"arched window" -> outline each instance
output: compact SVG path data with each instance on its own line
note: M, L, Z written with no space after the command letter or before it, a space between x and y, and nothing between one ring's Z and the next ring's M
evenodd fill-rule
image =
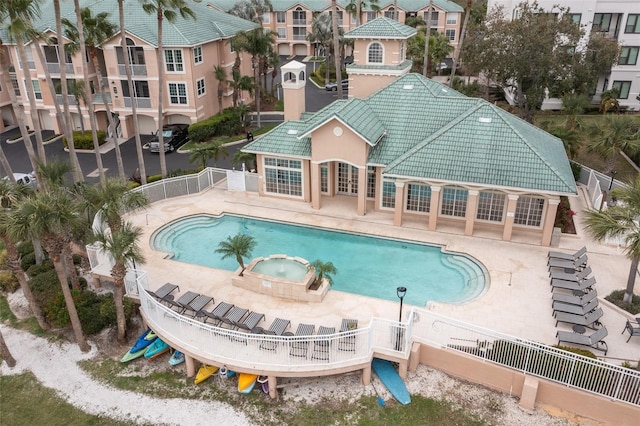
M369 45L368 52L367 57L368 55L368 63L383 63L383 47L379 42L374 42Z

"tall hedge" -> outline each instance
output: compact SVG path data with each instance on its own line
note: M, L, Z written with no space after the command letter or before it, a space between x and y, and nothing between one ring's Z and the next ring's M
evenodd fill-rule
M239 134L243 129L240 115L236 108L227 108L221 112L207 119L189 126L189 139L195 143L203 142L213 137L220 136L229 136Z
M83 134L82 131L73 131L74 146L76 149L80 149L93 150L94 148L92 134L91 130L86 130ZM102 130L97 130L97 136L99 145L103 145L106 141L106 132ZM68 147L68 143L65 136L63 138L63 143L66 149Z

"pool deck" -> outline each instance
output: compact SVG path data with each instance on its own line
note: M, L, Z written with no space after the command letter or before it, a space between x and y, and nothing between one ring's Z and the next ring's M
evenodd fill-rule
M527 241L527 236L519 236L517 241L507 242L500 240L498 234L486 235L480 230L471 237L463 236L463 226L456 228L439 225L438 232L427 231L426 221L405 220L402 227L393 226L393 214L370 211L364 216L355 215L357 199L349 197L323 198L321 210L313 210L308 203L263 197L250 193L212 189L199 194L156 202L143 212L131 215L128 219L143 229L142 248L146 261L140 268L148 273L149 288L156 289L166 282L178 284L182 293L189 290L215 297L215 303L224 301L265 314L265 321L258 326L268 326L275 317L290 319L292 332L302 322L338 328L342 318L354 318L367 325L371 317L397 319L399 303L330 290L322 303L303 303L267 296L231 286L232 272L193 265L166 259L166 254L154 251L150 245L151 233L167 223L185 216L203 213L214 214L231 213L281 221L443 245L449 251L467 253L482 263L489 272L490 284L485 293L473 301L459 305L429 303L427 309L499 332L552 345L557 343L556 330L570 330L570 326L560 323L556 329L552 312L547 260L548 247L539 246L539 236ZM571 201L578 234L574 236L562 235L559 251L573 252L586 244L588 251L588 262L597 281L596 287L604 315L601 319L609 333L605 340L610 348L605 359L602 351L592 351L601 359L617 364L622 360L638 360L640 356L640 339L636 337L625 343L629 333L621 334L627 318L633 318L603 300L612 290L625 288L630 264L622 249L615 245L596 243L586 234L581 223L582 212L588 205L583 188L579 188L580 195ZM391 277L381 277L393 287L404 286L411 292L411 283L396 281ZM635 290L637 295L640 288L639 281ZM411 307L405 304L404 313ZM294 251L288 255L297 256Z

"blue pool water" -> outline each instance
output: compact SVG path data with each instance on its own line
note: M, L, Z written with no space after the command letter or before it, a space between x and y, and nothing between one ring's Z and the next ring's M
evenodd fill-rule
M250 258L267 257L272 254L283 254L300 257L312 262L317 259L334 264L339 273L333 275L334 282L333 289L397 302L396 288L403 285L408 290L403 302L423 307L429 300L450 303L458 303L473 299L483 291L485 284L484 269L470 257L442 252L440 247L436 246L288 224L231 215L216 217L208 215L198 215L184 218L173 222L156 231L152 239L154 249L172 254L175 260L227 270L236 270L238 266L234 256L223 260L220 254L215 252L221 241L240 233L252 235L257 243ZM252 259L245 259L247 265Z

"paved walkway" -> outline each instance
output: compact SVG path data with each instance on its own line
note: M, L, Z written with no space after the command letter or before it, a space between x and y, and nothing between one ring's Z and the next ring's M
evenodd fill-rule
M225 212L347 231L366 233L444 245L447 250L467 253L483 263L490 274L490 285L484 294L475 301L459 305L428 303L428 309L503 333L552 345L557 343L556 330L571 330L563 323L556 328L552 313L548 270L546 265L549 248L538 245L539 238L521 234L512 242L503 242L498 234L478 231L474 237L463 236L463 227L439 226L438 232L428 232L425 221L407 220L402 227L392 226L393 214L370 211L364 216L356 216L356 199L349 197L323 198L321 210L314 210L306 203L261 197L256 194L213 189L204 193L155 203L147 210L132 217L132 221L143 228L144 253L147 263L141 268L148 272L150 289L155 289L169 281L180 285L182 291L188 289L214 296L217 301L225 301L265 313L267 325L276 317L290 318L292 330L302 321L328 326L339 326L341 317L355 318L366 325L371 317L397 319L399 303L330 290L323 303L301 303L265 296L231 286L231 272L187 264L167 259L166 253L153 251L149 245L153 231L173 220L198 213L220 214ZM626 319L632 317L609 304L602 298L614 290L625 288L630 262L619 247L596 243L589 239L582 228L581 219L588 202L582 192L572 202L578 232L577 236L562 236L559 250L574 251L587 244L589 261L597 281L596 287L604 314L602 321L609 331L607 360L617 364L624 360L638 360L640 353L640 339L636 338L625 344L628 335L621 335ZM405 285L411 292L411 283L395 283L390 276L390 286ZM595 351L600 357L603 352Z

